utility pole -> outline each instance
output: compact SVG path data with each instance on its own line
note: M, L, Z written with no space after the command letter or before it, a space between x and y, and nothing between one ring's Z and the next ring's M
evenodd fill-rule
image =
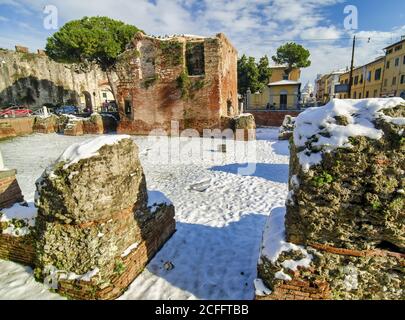
M356 39L356 35L355 37L354 35L353 40L352 56L351 63L350 76L349 80L348 97L351 98L351 94L353 82L353 77L354 59L355 49Z

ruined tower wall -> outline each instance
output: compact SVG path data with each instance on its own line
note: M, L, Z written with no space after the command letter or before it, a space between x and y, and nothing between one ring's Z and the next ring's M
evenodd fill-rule
M221 117L232 116L237 112L227 113L228 105L237 106L237 71L236 67L237 53L222 33L213 38L208 38L185 36L166 39L153 38L139 34L133 40L132 47L122 54L117 64L118 86L118 101L121 121L118 131L122 133L141 134L148 134L152 129L161 128L165 130L170 129L171 121L178 121L180 129L189 128L197 129L201 133L204 128L222 128Z

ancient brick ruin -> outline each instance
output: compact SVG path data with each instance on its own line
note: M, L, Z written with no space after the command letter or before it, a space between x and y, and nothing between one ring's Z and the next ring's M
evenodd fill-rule
M114 299L121 295L129 285L143 270L148 262L175 231L174 206L161 192L147 190L145 178L138 156L138 148L128 136L117 136L113 135L100 137L73 145L64 152L55 164L48 168L37 182L36 207L15 206L1 212L2 217L0 227L0 258L14 261L34 267L34 274L38 281L42 281L61 294L73 299Z
M210 38L191 36L177 36L161 39L147 36L139 32L133 40L129 49L121 55L116 67L118 76L118 101L121 120L117 132L133 134L149 134L152 129L160 128L170 132L171 121L178 121L180 130L187 128L197 129L201 135L204 128L230 128L232 116L239 115L237 95L237 51L223 34Z
M273 211L264 235L262 252L258 268L259 276L269 290L257 299L405 299L404 283L405 247L405 178L405 106L402 99L376 100L361 102L345 102L336 100L323 107L305 112L296 118L294 137L291 141L290 178L286 212ZM277 235L277 226L283 231Z
M63 115L59 116L55 115L18 118L10 118L0 119L0 140L23 135L27 135L35 133L49 134L52 133L59 133L67 135L75 136L87 134L102 134L116 132L118 123L118 121L112 114L102 114L94 113L87 118L72 116L74 115Z
M20 188L16 179L16 170L0 170L0 208L8 208L15 204L19 202L23 202L24 199Z

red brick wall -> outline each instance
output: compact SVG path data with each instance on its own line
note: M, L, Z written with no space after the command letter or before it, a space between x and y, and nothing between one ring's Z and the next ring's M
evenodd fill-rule
M23 197L22 193L15 176L17 172L14 170L10 170L6 171L0 171L0 208L7 208L18 202L23 202Z
M273 126L277 127L281 126L284 119L286 115L290 115L294 117L295 117L301 112L297 111L249 111L249 110L246 112L253 114L255 118L256 124L258 126Z
M226 115L228 99L236 111L237 107L237 52L229 42L224 35L220 34L216 37L199 40L204 42L205 74L201 76L192 76L188 77L191 84L188 96L182 98L182 91L179 87L177 80L185 68L185 51L188 38L180 37L173 40L181 43L182 49L174 53L182 55L182 63L174 64L170 62L173 57L162 53L161 46L164 41L157 39L146 37L135 39L133 44L138 53L136 57L136 51L129 51L127 55L118 62L118 74L120 79L118 87L118 101L121 120L117 129L118 133L146 134L153 129L158 128L169 129L172 121L177 121L181 124L179 129L192 128L202 132L202 128L219 128L221 124L221 117ZM131 96L132 108L132 115L126 115L124 108L125 99ZM149 78L156 78L149 86L145 87L145 81ZM151 59L155 62L153 67L150 63Z

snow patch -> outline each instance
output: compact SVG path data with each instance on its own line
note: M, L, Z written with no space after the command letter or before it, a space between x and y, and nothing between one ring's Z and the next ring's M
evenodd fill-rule
M167 205L172 205L172 202L162 193L158 191L154 191L148 190L148 202L147 207L150 209L151 213L155 213L157 210L162 204Z
M92 278L98 274L100 270L97 267L93 269L82 275L77 275L76 273L72 272L68 272L63 270L59 270L55 267L51 265L49 265L44 268L44 273L47 274L50 280L77 280L81 281L90 282Z
M120 142L123 139L128 139L131 137L128 135L108 135L106 136L100 136L96 138L84 141L85 142L76 143L67 148L59 158L58 161L62 161L66 162L64 169L68 168L71 165L80 161L80 160L90 158L94 156L98 155L98 150L106 145L113 145Z
M2 209L0 212L0 222L4 222L8 223L8 227L2 231L2 233L18 237L28 235L30 232L30 227L35 227L35 220L37 216L37 209L33 203L28 203L27 207L26 205L16 204L12 207L7 209ZM13 221L17 221L21 221L26 225L22 227L18 227L13 224Z
M291 281L292 279L292 278L281 270L276 273L275 274L275 278L278 279L286 281Z
M285 219L286 210L285 206L273 209L267 221L264 231L263 236L262 251L262 255L269 259L272 263L276 262L282 252L297 251L301 251L302 253L311 257L302 246L299 246L292 243L286 242L285 237L285 227L284 223Z
M285 260L280 264L283 268L295 271L300 267L308 268L311 263L313 256L306 251L303 247L285 241L285 225L284 225L286 210L285 206L280 208L274 208L270 214L266 224L263 236L261 256L268 258L271 262L275 264L282 252L300 251L305 257L297 261L293 260Z
M262 280L263 279L254 279L255 294L258 296L264 296L269 295L273 292L271 290L266 287Z
M383 115L382 110L392 108L405 103L402 98L375 98L373 99L347 100L334 99L324 106L311 108L300 114L296 119L294 134L294 142L297 147L305 148L304 150L298 153L299 161L304 171L308 171L311 166L319 164L322 160L322 152L330 152L340 147L351 148L349 138L354 137L363 136L372 139L381 139L383 135L383 131L375 128L374 121L378 119L383 119L397 125L405 125L405 118L394 118ZM347 125L339 124L336 117L344 117L347 121Z
M121 254L121 257L125 257L127 256L135 249L139 246L139 243L135 243L131 245Z

